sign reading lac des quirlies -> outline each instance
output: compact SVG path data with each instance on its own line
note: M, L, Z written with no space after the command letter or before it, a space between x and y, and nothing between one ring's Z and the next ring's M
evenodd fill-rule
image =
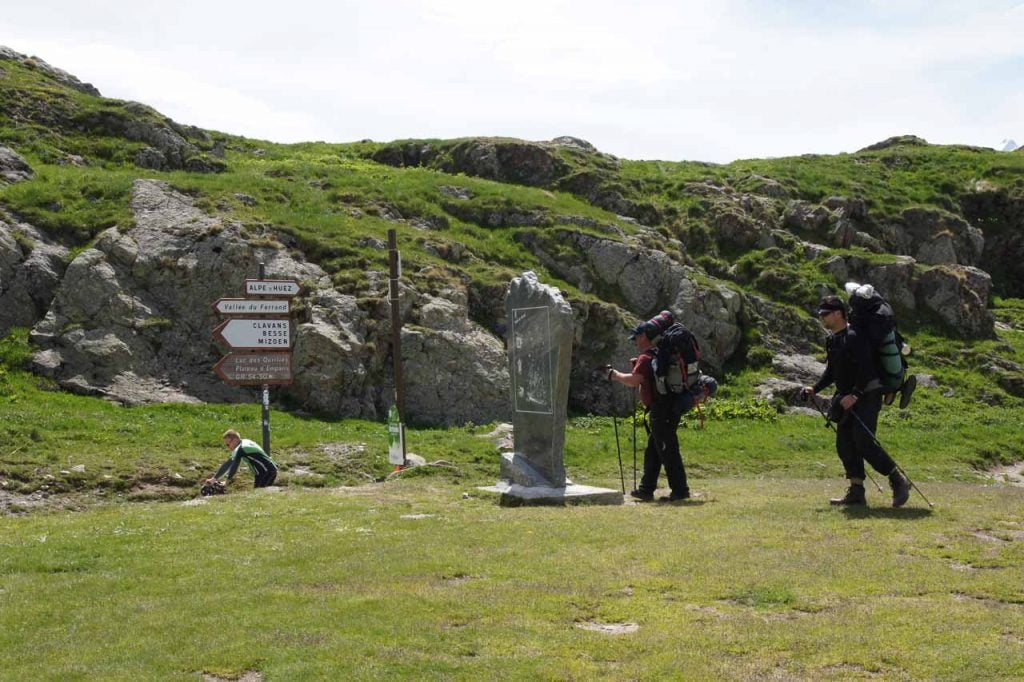
M214 367L215 373L224 381L237 385L288 384L292 381L291 352L269 351L271 352L255 352L229 353L220 359Z

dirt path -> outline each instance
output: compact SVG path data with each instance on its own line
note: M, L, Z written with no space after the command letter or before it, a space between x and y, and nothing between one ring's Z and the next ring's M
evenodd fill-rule
M996 467L989 470L989 475L997 481L1019 486L1024 486L1024 462L1018 462L1011 465Z

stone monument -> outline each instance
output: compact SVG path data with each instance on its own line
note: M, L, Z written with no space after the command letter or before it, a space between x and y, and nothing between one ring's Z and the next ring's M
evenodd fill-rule
M502 454L499 483L487 490L500 492L502 506L578 503L623 504L623 496L619 491L572 484L566 477L563 454L574 326L571 308L556 288L540 283L535 273L526 272L511 281L506 301L507 339L513 420L514 452Z

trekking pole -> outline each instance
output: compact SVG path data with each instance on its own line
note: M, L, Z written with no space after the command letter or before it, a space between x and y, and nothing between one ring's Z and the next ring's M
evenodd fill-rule
M625 481L618 424L617 407L614 388L611 393L612 403L612 413L617 455L620 473L620 479L623 495L625 495ZM605 373L606 378L610 381L614 370L611 365L604 365L597 368L595 371Z
M613 421L616 445L622 490L623 495L625 495L625 483L623 466L620 443L617 417L614 413L614 407L613 409Z
M826 412L822 411L820 407L812 399L813 395L807 394L809 395L804 399L812 403L825 420L825 426L834 432L835 432L835 428L833 425ZM865 467L865 473L867 477L880 493L884 492L883 488L879 484L870 473L870 471Z
M897 469L908 481L913 488L932 509L934 506L922 492L914 482L884 448L877 438L855 412L851 410L849 412L853 415L856 420L869 435L877 447L893 461Z
M637 459L636 436L636 394L634 390L629 390L632 398L631 406L632 438L633 464L633 489L637 490Z

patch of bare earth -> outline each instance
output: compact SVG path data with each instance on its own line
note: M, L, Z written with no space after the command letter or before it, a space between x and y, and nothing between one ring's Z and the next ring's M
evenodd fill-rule
M203 678L204 682L260 682L264 679L261 673L256 671L248 671L238 676L224 677L208 673L203 673Z
M1010 465L1000 466L989 469L988 473L990 477L997 481L1007 483L1011 485L1024 487L1024 462L1018 462Z
M71 494L51 495L39 492L24 494L0 489L0 516L7 515L16 515L48 510L81 510L95 503L95 499L89 495L83 494Z
M581 621L574 624L577 628L589 631L612 635L630 634L638 631L640 627L638 624L630 622L614 623L600 623L593 621Z
M850 677L854 677L862 679L867 678L879 678L887 675L883 672L870 670L861 665L845 663L841 664L832 665L821 668L821 672L831 677L837 676L841 679L846 679Z

